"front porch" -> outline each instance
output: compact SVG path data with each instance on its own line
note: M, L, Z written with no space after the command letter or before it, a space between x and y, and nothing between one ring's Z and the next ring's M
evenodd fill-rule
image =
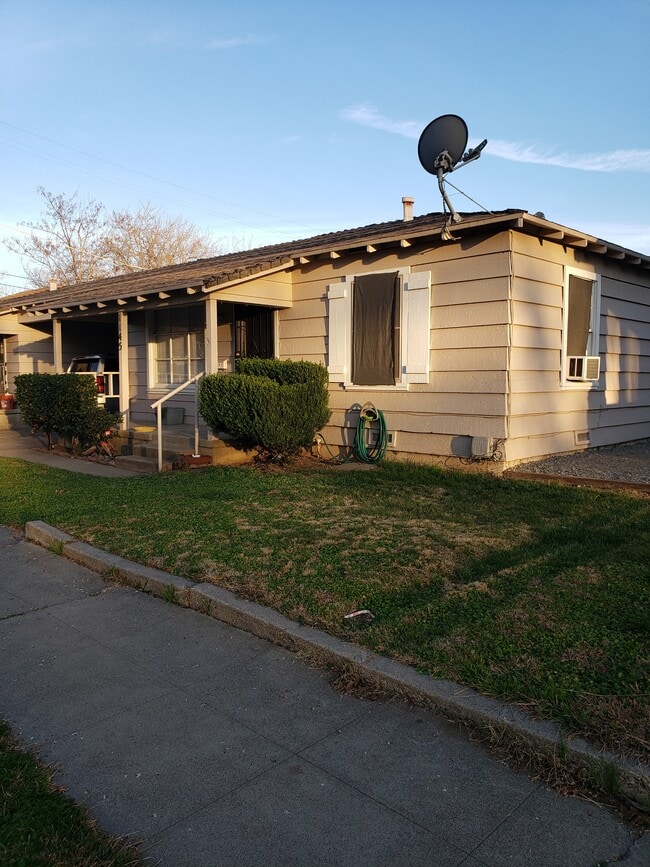
M195 429L193 424L167 424L163 422L162 435L162 469L166 471L200 465L234 466L250 462L257 453L253 450L244 449L224 434L220 437L213 436L202 422L199 426L199 454L204 460L199 462L195 460ZM158 471L158 454L157 431L155 425L136 425L121 431L111 439L111 446L116 453L115 464L122 468L145 473Z

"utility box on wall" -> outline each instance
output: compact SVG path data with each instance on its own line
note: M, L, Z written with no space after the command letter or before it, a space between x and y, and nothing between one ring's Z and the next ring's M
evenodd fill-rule
M494 438L478 436L480 437L472 437L471 442L471 458L491 458L494 450L493 439Z

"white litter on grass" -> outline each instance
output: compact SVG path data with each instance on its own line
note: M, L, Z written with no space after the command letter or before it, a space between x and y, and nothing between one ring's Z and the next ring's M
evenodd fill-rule
M363 609L355 611L348 614L344 615L344 619L354 619L359 617L364 620L369 621L375 618L372 612L367 609Z

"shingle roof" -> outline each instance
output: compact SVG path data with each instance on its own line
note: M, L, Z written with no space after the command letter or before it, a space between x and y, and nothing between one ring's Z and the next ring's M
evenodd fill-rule
M136 273L121 275L70 286L62 286L54 290L43 288L0 298L0 313L19 310L38 311L136 298L154 293L193 288L205 290L241 280L256 274L320 257L354 252L372 245L409 245L419 239L440 235L448 221L448 214L432 213L406 221L402 219L318 235L305 239L286 242ZM478 212L461 214L462 222L453 225L453 234L491 229L511 223L517 228L567 243L590 248L599 253L616 249L615 259L627 258L635 264L650 264L650 259L550 222L516 208L492 213Z

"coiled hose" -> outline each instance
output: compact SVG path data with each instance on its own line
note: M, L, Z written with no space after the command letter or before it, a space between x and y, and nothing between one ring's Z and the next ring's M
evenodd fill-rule
M338 463L344 464L353 459L366 463L377 464L384 458L387 450L388 438L385 420L382 412L376 408L371 403L367 403L361 408L359 418L351 451L343 460L333 452L322 434L317 434L317 441L319 445L319 458L320 456L320 444L324 445L331 458ZM378 423L378 433L375 442L369 447L366 442L366 429L374 422Z
M354 455L361 462L373 464L379 463L385 457L388 441L386 425L383 413L370 403L366 403L361 409L353 446ZM372 446L367 445L366 429L374 422L378 422L378 435Z

